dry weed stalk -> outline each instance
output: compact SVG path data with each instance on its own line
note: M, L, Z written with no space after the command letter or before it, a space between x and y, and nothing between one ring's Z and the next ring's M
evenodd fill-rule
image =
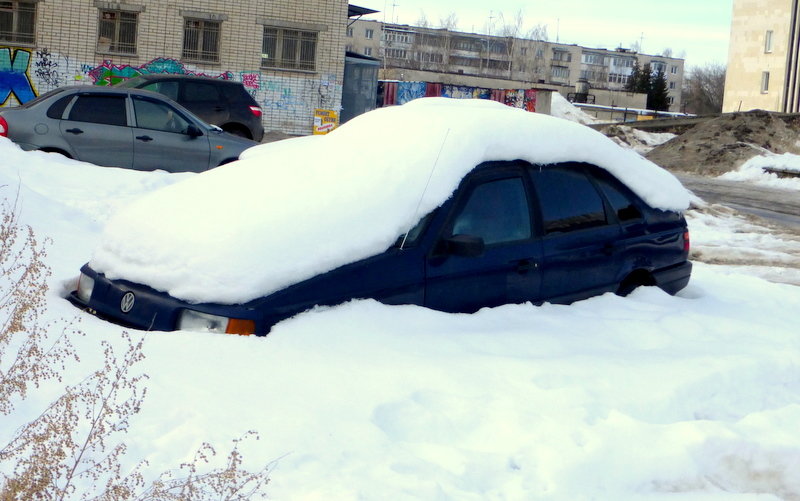
M226 467L202 473L201 468L216 451L208 444L203 444L192 462L159 476L157 480L147 485L142 474L146 461L141 461L129 471L123 471L126 448L119 435L128 431L131 417L138 413L146 394L145 374L134 375L131 369L145 358L142 349L143 338L135 341L124 332L125 352L117 355L110 343L103 341L104 365L79 383L70 386L37 417L16 431L7 444L0 443L0 501L45 500L61 501L74 499L111 501L122 500L172 501L179 500L246 500L263 493L268 480L269 466L254 473L243 469L238 439L229 455ZM45 263L46 252L31 228L19 225L17 205L2 201L0 233L0 416L13 414L14 403L26 399L30 389L50 380L60 381L67 361L78 358L69 337L84 334L71 323L44 323L41 318L46 307L47 280L51 273ZM60 331L54 338L48 333Z

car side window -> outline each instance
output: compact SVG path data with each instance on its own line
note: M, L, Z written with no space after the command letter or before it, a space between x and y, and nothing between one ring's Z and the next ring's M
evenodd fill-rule
M220 101L220 96L217 87L211 84L204 83L190 82L186 81L184 89L184 102Z
M630 221L640 219L643 217L641 212L634 202L629 193L621 184L609 174L605 175L596 174L594 177L616 214L620 222Z
M57 119L61 119L65 110L68 105L72 100L74 96L73 95L69 95L59 99L48 108L46 115L50 118Z
M178 97L178 82L172 81L164 81L162 82L154 82L146 85L142 87L142 89L156 92L164 95L168 97L173 100L177 101Z
M455 217L452 230L450 236L459 235L469 235L483 238L484 243L488 245L531 238L532 234L529 205L522 177L514 177L485 182L474 187L465 203Z
M165 103L158 102L143 98L134 97L133 101L137 127L148 129L177 133L186 133L190 123L180 115L170 106Z
M103 95L79 95L71 108L68 119L74 121L87 122L110 125L121 126L127 126L126 101L125 96Z
M541 211L545 233L568 232L607 224L603 200L595 187L582 170L565 167L546 167L534 169L534 184L541 206Z

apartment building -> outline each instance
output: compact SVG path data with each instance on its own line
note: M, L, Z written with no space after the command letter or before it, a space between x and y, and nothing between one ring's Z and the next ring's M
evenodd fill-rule
M681 90L684 68L684 60L676 58L643 54L623 49L612 50L591 48L545 41L485 35L386 23L372 20L357 20L347 31L346 44L354 51L381 58L384 78L405 78L406 74L420 78L420 74L441 80L441 75L449 75L448 84L480 78L484 82L488 79L501 88L509 82L522 83L557 90L568 97L584 94L603 97L606 102L597 104L622 105L626 100L624 89L635 65L643 66L649 63L654 71L661 69L665 72L669 89L670 111L679 112L681 108Z
M800 50L800 6L798 0L734 0L728 62L723 105L723 112L742 111L754 109L783 112L800 112L800 66L797 61Z
M236 0L225 2L210 0L132 0L124 1L78 0L0 0L0 106L16 106L57 87L72 84L108 85L144 73L176 73L216 77L241 81L262 107L265 128L292 134L311 134L316 109L339 111L341 107L345 54L345 37L350 11L347 0Z

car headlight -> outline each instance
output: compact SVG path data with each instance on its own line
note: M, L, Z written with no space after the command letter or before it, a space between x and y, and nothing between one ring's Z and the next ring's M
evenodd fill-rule
M184 309L180 315L177 324L178 330L185 330L246 335L253 334L255 330L255 322L251 320L232 318L210 314L188 309Z
M79 299L85 303L89 302L95 283L94 279L83 273L80 273L78 280L76 294Z

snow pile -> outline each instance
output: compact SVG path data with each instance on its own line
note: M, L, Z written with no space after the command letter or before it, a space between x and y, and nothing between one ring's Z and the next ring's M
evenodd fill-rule
M723 174L719 178L730 180L752 182L760 185L784 189L800 190L800 155L788 153L780 154L769 153L756 156L747 161L737 170ZM777 173L765 171L765 169L772 169L789 173L793 173L799 177L780 177Z
M642 155L646 154L656 147L661 145L671 140L677 136L671 133L656 133L643 131L630 126L620 125L611 125L603 128L601 132L613 140L622 147L632 149Z
M688 193L673 176L631 151L624 150L598 132L571 122L512 108L492 101L428 98L363 114L326 136L293 139L254 147L239 161L195 176L141 199L110 221L89 265L110 277L146 284L189 302L243 303L337 267L384 251L423 216L447 200L467 172L483 161L524 159L536 163L587 161L608 169L655 207L683 211L688 205Z
M653 288L640 289L625 299L608 294L568 306L511 305L467 315L446 314L412 306L389 307L368 300L312 311L279 324L264 338L181 332L132 332L145 337L145 362L133 370L147 372L147 397L124 437L129 454L123 457L122 471L130 471L142 458L145 480L188 459L204 440L215 444L223 461L225 445L254 429L262 439L243 442L244 466L253 470L273 461L269 500L424 500L545 499L550 501L688 499L696 501L794 499L800 496L800 371L800 339L797 332L800 289L733 273L732 268L697 264L690 285L675 298ZM99 224L118 198L134 198L179 178L176 174L128 172L62 160L50 155L17 152L6 140L0 144L0 196L11 202L18 195L20 221L53 240L46 257L55 287L74 276L100 236ZM39 388L11 415L0 415L0 445L26 420L34 419L69 384L74 384L103 365L102 339L122 347L121 328L79 311L51 292L41 323L78 316L85 336L73 338L81 363L70 365L63 381ZM690 218L693 246L702 249L738 235L730 254L780 245L780 240L740 229L710 212L701 219ZM259 165L262 169L285 170L282 165ZM204 175L179 176L189 182Z
M582 124L591 124L598 123L599 120L584 112L571 103L559 93L555 91L551 93L551 115L563 119Z

